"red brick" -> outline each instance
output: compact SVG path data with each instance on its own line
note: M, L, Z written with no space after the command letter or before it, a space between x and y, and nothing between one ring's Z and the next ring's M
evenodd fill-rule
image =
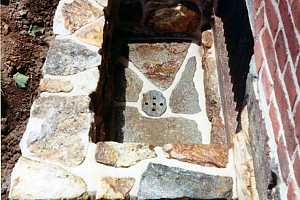
M272 0L265 0L265 8L268 21L270 30L272 34L272 35L274 39L278 28L278 24L279 22L278 17L275 11L274 7L272 3Z
M277 146L277 152L280 166L282 177L284 182L287 183L287 180L290 172L289 165L289 161L290 163L289 157L287 151L287 149L283 141L283 137L280 137L279 142Z
M287 145L290 158L295 150L297 144L296 142L295 135L295 131L291 121L288 113L292 111L291 110L288 105L288 101L285 95L283 85L281 84L281 80L279 79L278 74L272 78L274 78L274 90L277 102L279 109L280 114L283 126L283 129Z
M285 65L287 60L287 51L286 46L285 44L282 30L280 30L277 37L275 44L275 49L278 61L279 67L281 70L282 73L284 70Z
M275 58L275 54L273 45L270 34L269 33L267 30L265 30L262 36L262 44L265 51L266 58L267 60L267 64L268 64L271 75L273 77L276 71L277 66Z
M275 103L272 101L271 101L269 110L269 114L271 121L274 135L276 143L278 144L279 137L279 133L280 125L278 119L277 113L278 111L275 106Z
M258 40L257 39L254 45L254 53L255 57L256 67L257 72L259 72L262 65L263 59L261 48L260 41Z
M291 107L292 108L294 107L295 99L296 101L297 93L295 83L293 78L293 74L292 69L289 63L288 63L286 71L284 77L284 79L288 94Z
M300 33L300 2L299 0L295 0L291 5L291 10L294 22L295 25L299 33Z
M272 92L273 85L269 77L265 68L264 66L261 70L261 81L263 86L264 92L266 99L267 105L269 105L270 101L271 92Z
M298 60L298 64L296 66L296 74L299 86L300 84L300 57Z
M297 138L299 145L300 143L300 102L298 102L296 106L294 117L295 125L296 138Z
M293 166L295 177L296 180L299 186L300 186L300 157L299 153L297 153L295 158Z
M264 25L264 9L261 9L258 14L255 18L255 34L258 35L258 34L263 27Z
M299 200L299 192L297 190L297 185L293 179L289 180L288 184L287 199L288 200ZM298 194L298 195L296 194L297 192Z
M299 51L299 45L298 41L296 37L295 28L294 30L292 19L290 13L289 13L286 0L280 0L279 4L279 8L282 19L283 24L285 31L286 37L288 41L289 50L293 61L293 63L295 63L297 55Z

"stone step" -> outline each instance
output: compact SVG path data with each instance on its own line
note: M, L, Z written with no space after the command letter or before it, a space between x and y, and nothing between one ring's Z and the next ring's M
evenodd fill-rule
M154 163L150 163L146 171L142 175L139 189L138 194L138 199L176 199L180 198L205 199L232 199L232 193L233 181L231 177L205 174L205 173L196 172L175 167L164 166L164 165Z

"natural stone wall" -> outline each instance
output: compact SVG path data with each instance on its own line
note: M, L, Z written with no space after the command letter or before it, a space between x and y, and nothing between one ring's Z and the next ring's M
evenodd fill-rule
M109 141L91 142L95 112L90 109L95 107L92 97L97 89L102 88L99 70L105 72L102 68L105 62L99 53L103 41L104 7L108 3L102 0L61 0L55 15L54 24L54 31L57 35L50 48L43 69L43 78L40 86L41 94L33 104L29 121L21 142L22 157L18 160L11 177L10 198L15 199L155 199L163 198L168 199L188 198L203 199L228 199L237 198L237 187L233 153L224 140L210 144L216 140L211 133L211 124L207 115L205 92L203 67L215 69L216 64L202 65L203 56L215 58L214 47L212 39L201 41L206 48L193 43L158 43L147 44L134 43L129 46L129 58L118 58L117 61L126 61L118 65L124 65L118 73L124 72L126 78L124 87L117 89L127 92L125 96L116 96L113 100L115 122L126 119L119 129L123 129L123 143ZM223 123L220 108L211 118L219 117L222 125ZM195 13L182 6L183 11L193 17ZM155 111L155 117L148 114L159 106L163 107ZM218 89L214 86L215 96ZM211 35L211 30L204 34ZM193 27L193 19L189 24ZM216 79L208 79L215 83ZM108 74L101 74L102 78ZM117 79L108 81L113 83Z

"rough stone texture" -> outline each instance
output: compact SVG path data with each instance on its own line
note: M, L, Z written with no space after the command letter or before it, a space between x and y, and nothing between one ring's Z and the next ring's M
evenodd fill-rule
M95 157L96 161L103 164L110 165L116 167L128 167L132 166L138 162L142 160L156 157L156 155L154 151L152 146L144 144L138 143L126 143L106 142L101 142L97 143L97 148Z
M104 177L101 181L101 188L103 192L101 195L100 199L126 199L130 196L128 195L134 184L135 183L135 179L130 177L122 178L108 177Z
M184 144L167 144L163 146L164 151L168 152L170 157L176 159L180 160L184 162L188 162L206 166L222 167L225 168L228 161L228 151L227 146L219 144L188 144L190 145Z
M62 9L62 15L64 19L64 24L66 28L72 32L74 32L85 25L92 22L98 18L103 15L103 9L100 5L98 6L91 3L91 1L85 0L74 0L69 3L70 2L65 2Z
M206 31L202 33L202 41L204 48L204 52L202 62L203 67L204 71L204 84L206 104L206 110L208 118L211 123L212 127L211 132L211 144L223 144L227 143L227 140L224 121L221 117L221 97L219 89L219 85L217 68L215 54L213 48L210 48L213 42L212 33L211 31Z
M101 58L97 51L93 51L80 44L77 43L69 39L56 39L50 47L47 56L45 63L43 67L44 74L53 75L72 75L90 68L96 67L101 64Z
M207 48L211 48L213 43L213 34L211 30L207 30L207 31L202 32L202 45Z
M241 122L242 130L233 136L233 145L232 149L234 161L236 181L237 189L236 188L238 199L259 199L258 193L256 188L256 184L253 165L253 160L251 155L250 144L249 126L247 108L244 108L241 114Z
M279 174L278 170L278 166L274 163L272 164L275 166L271 166L270 149L268 142L269 139L267 135L267 131L265 127L265 123L261 111L258 100L256 88L257 82L257 76L249 73L247 81L248 88L247 86L248 101L247 106L249 122L250 147L252 158L253 156L253 164L256 182L256 188L259 195L259 199L268 199L268 196L273 192L268 189L270 184L273 184L272 176L271 174L272 170L276 171L272 173Z
M115 100L121 102L137 102L141 91L143 86L143 82L134 71L128 68L123 68L123 66L119 66L122 68L118 70L116 70L117 75L115 76L120 78L115 80L115 91L116 89L115 96Z
M224 123L221 117L217 116L215 117L213 117L211 123L212 126L211 131L211 139L210 143L213 144L226 144L227 142L226 136L225 127Z
M144 199L158 199L165 198L170 199L187 197L185 198L204 199L231 199L232 195L232 188L233 182L231 177L214 176L198 172L190 171L183 169L174 167L170 167L159 164L150 163L147 169L142 176L139 190L138 194L139 198Z
M104 22L104 18L100 18L100 19L94 22L83 27L74 33L75 37L79 39L79 40L88 44L96 46L100 48L102 47L103 39L103 32Z
M148 20L147 25L151 27L152 27L152 29L158 32L196 32L198 28L200 25L200 20L201 18L198 12L195 11L190 9L183 5L177 4L179 5L154 10L154 12L149 12L151 13Z
M22 157L18 161L12 173L11 178L10 198L13 199L67 199L78 198L85 193L87 188L85 182L81 178L74 175L57 166L47 163L43 163L35 161Z
M136 108L131 107L127 107L123 114L119 114L120 118L124 117L125 122L125 126L121 128L122 133L119 134L123 136L124 142L138 142L151 144L156 145L161 145L171 143L201 144L202 140L201 133L198 129L196 122L192 120L181 118L169 117L171 118L162 118L156 119L144 117L140 114ZM119 125L124 123L123 119L119 119Z
M27 151L44 160L52 161L69 166L79 165L84 160L87 149L89 133L93 119L89 109L90 98L86 96L60 97L58 96L49 96L47 97L39 97L34 103L31 109L31 117L28 123L26 131L21 142L21 147L23 155L28 153Z
M143 95L142 106L142 110L148 115L150 116L157 117L161 116L166 110L167 109L166 100L162 93L158 91L154 90L152 90L144 94Z
M189 45L188 43L156 43L150 44L137 43L133 44L129 44L129 60L148 78L153 82L153 84L162 89L167 89L172 83L178 70L182 64L187 52Z
M186 65L185 69L179 82L176 86L172 93L170 97L170 107L172 111L172 112L176 113L193 114L201 111L199 104L199 100L198 93L197 93L193 79L195 72L197 63L195 57L190 57Z
M62 92L68 92L72 91L73 87L71 81L58 79L42 79L40 83L40 85L39 89L43 92L55 93Z

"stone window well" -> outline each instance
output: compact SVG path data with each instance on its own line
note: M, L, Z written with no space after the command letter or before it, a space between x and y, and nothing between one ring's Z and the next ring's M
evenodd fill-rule
M216 52L213 42L213 32L211 28L214 22L212 18L212 1L176 0L161 1L155 0L128 0L118 1L109 1L106 11L103 47L101 51L102 57L102 68L98 100L96 115L96 132L93 138L95 142L109 140L121 142L141 142L156 145L161 145L171 143L206 144L214 143L221 144L226 144L230 138L226 133L225 123L222 108L220 89L217 68ZM219 47L219 51L225 51L224 41L220 41L224 46ZM222 59L223 67L228 67ZM228 84L229 91L231 91L230 84ZM225 99L232 99L231 95Z

